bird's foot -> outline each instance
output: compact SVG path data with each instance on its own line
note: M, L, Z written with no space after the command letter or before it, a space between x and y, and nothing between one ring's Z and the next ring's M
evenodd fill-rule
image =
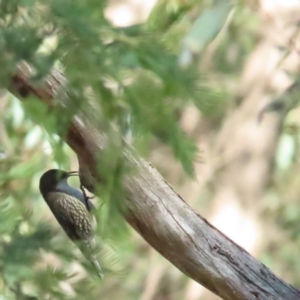
M89 200L95 198L95 196L90 197L90 196L87 195L85 189L83 185L81 183L80 188L84 196L86 208L89 210L90 210L90 208L88 202Z

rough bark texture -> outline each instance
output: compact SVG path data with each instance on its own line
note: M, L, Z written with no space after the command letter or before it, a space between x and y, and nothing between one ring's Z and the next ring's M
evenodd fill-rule
M230 300L273 299L288 299L293 300L300 299L300 292L277 277L267 268L193 211L187 204L172 188L155 169L142 159L136 157L133 150L128 147L124 150L124 155L127 161L133 168L134 172L124 179L124 184L127 194L125 201L127 209L125 217L128 222L147 242L184 273L224 299ZM93 190L95 184L101 181L101 174L97 174L96 165L96 157L101 165L101 154L107 142L106 138L93 120L88 117L89 106L84 111L74 117L67 134L66 141L78 156L84 185ZM30 68L25 63L19 67L19 72L12 79L10 91L20 98L25 98L30 95L34 95L51 107L53 97L57 96L60 87L65 85L65 79L58 71L53 71L44 84L36 87L29 84ZM67 112L68 107L64 105Z
M260 19L259 40L247 60L241 71L241 80L237 81L239 98L234 108L228 108L226 117L220 126L211 123L209 119L199 118L198 124L186 128L199 144L206 164L198 164L196 171L200 184L196 185L187 181L180 191L189 204L196 202L195 207L206 215L211 222L254 255L258 253L264 253L269 244L281 249L284 244L279 240L280 235L280 226L275 219L262 217L269 199L270 191L275 186L273 169L278 148L278 142L282 136L282 130L285 119L285 111L265 114L260 123L258 121L259 114L263 107L281 95L294 93L286 90L291 83L292 79L299 76L299 15L300 5L299 1L290 1L280 0L276 1L260 0L261 5L257 11ZM193 300L199 298L209 300L218 298L202 292L200 287ZM209 191L209 204L206 209L210 212L205 211L205 205L199 205L199 199L204 199ZM214 56L211 54L211 61L203 59L208 66L214 66ZM280 266L276 265L277 272L281 272L286 267L284 262ZM180 172L172 170L172 178ZM185 119L191 122L190 111ZM166 166L170 165L169 161L164 161Z

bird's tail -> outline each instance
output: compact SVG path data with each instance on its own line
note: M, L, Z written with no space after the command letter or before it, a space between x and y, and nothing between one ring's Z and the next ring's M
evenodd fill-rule
M85 240L78 243L78 246L82 253L86 258L89 261L93 264L100 279L102 279L104 278L104 274L100 265L97 259L96 254L96 243L94 238L90 238L90 239Z
M104 275L101 267L97 259L96 258L92 258L91 261L95 267L98 275L102 280L104 277Z

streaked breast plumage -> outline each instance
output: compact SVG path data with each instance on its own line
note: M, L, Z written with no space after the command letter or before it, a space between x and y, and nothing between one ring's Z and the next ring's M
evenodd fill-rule
M93 205L90 200L91 199L86 198L83 192L69 185L67 181L68 177L79 174L76 172L66 172L61 170L53 169L43 174L40 180L40 191L56 219L71 240L76 243L79 248L86 258L90 260L95 266L100 277L102 278L103 274L100 266L96 258L95 250L96 246L94 238L93 217L89 210L93 210Z

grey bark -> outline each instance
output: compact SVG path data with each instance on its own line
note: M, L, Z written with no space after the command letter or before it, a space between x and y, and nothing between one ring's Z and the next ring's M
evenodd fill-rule
M134 154L134 150L127 146L124 150L124 157L133 170L124 180L124 187L127 193L124 201L127 208L124 215L127 221L148 243L185 274L222 298L228 300L250 300L258 299L262 300L279 299L293 300L300 299L300 292L273 274L269 269L232 241L192 210L189 206L162 177L154 168L145 161ZM90 107L86 107L83 112L75 116L67 132L66 141L76 153L79 159L83 183L91 191L95 190L95 185L104 179L97 173L96 162L101 164L101 156L108 141L102 133L97 120L89 117ZM61 74L54 70L41 86L32 86L29 82L31 71L28 65L24 64L19 66L19 71L12 79L10 91L18 97L24 99L32 94L51 108L53 104L52 100L59 95L67 99L65 94L58 92L65 84L66 80ZM68 108L67 103L70 99L63 106L67 112Z

